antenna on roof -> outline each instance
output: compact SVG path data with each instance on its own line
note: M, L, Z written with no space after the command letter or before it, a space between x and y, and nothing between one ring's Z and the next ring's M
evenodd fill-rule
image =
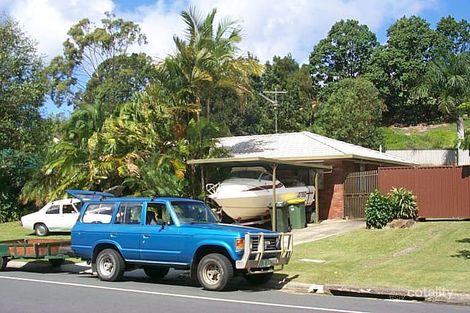
M277 114L277 109L279 105L277 98L277 95L280 94L285 94L288 92L286 91L278 91L276 86L275 91L264 91L261 93L258 92L259 95L266 100L272 104L274 109L274 115L275 129L275 133L279 132L278 131ZM264 95L263 92L264 93L267 94L274 94L274 100Z

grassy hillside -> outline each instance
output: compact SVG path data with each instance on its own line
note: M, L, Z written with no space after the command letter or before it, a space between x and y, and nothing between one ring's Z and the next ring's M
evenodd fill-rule
M456 132L456 127L455 122L451 124L430 125L426 126L420 125L401 128L395 127L382 128L384 139L386 149L450 149L455 148L457 139ZM466 129L470 128L470 119L465 120L465 127Z

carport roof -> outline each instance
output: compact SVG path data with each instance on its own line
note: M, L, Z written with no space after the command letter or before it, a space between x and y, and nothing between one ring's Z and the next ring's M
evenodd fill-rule
M321 163L328 160L341 159L350 159L394 165L416 165L415 163L398 157L377 151L330 138L309 132L303 132L259 135L226 137L218 138L218 145L228 150L230 157L217 159L193 160L188 161L188 164L202 164L235 162L240 163L246 160L260 158L294 163L300 165L301 163L312 162ZM309 163L313 165L316 163Z

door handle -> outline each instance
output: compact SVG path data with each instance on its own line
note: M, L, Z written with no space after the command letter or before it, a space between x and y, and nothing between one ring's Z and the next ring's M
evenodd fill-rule
M143 234L143 238L146 239L150 238L150 234Z
M111 233L110 236L112 238L116 238L117 234L115 233Z

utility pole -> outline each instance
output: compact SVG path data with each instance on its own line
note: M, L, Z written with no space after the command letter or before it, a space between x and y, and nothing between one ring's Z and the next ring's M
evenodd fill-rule
M278 91L276 86L275 91L265 91L262 93L258 93L258 94L273 105L274 111L275 132L276 133L278 132L277 121L277 117L278 113L277 111L279 104L277 99L277 95L280 94L285 94L288 92L286 91ZM264 95L263 93L268 94L274 94L274 100Z

